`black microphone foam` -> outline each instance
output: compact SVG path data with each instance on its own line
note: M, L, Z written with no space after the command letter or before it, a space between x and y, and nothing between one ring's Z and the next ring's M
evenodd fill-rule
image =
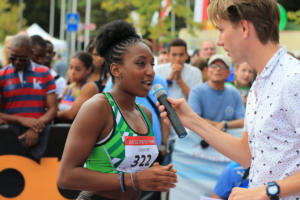
M152 92L155 97L160 103L160 104L165 106L165 109L167 113L167 115L175 131L179 138L184 138L187 134L186 130L185 129L175 111L169 102L168 103L166 91L164 90L163 86L159 84L155 84L152 88Z

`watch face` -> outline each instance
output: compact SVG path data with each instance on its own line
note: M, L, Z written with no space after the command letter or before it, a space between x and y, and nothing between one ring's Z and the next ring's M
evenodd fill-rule
M278 191L278 187L274 185L275 186L269 186L268 189L269 194L274 195L275 193L276 195Z

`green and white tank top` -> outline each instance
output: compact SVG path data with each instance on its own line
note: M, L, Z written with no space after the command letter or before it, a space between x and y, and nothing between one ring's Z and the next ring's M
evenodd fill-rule
M130 128L123 116L118 106L111 95L108 93L104 93L108 100L112 108L114 116L114 125L112 130L107 137L102 140L97 142L93 150L85 164L85 167L92 170L101 172L106 173L118 173L119 171L128 172L136 172L150 167L155 160L158 155L158 151L153 132L151 124L148 118L141 107L137 103L136 106L140 111L146 123L148 128L148 132L146 135L142 135L136 132Z

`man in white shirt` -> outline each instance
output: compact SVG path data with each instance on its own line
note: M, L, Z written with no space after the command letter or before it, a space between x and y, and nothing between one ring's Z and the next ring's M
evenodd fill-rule
M200 70L190 65L185 63L188 57L187 50L187 45L185 41L179 38L175 38L169 42L168 47L168 57L170 62L162 65L158 65L154 67L155 73L162 77L167 79L168 86L169 92L170 97L175 98L183 98L187 99L189 94L190 88L199 83L202 83L202 75Z
M224 133L210 125L203 119L197 116L187 105L183 99L177 100L169 99L185 126L198 134L217 150L245 167L251 166L249 177L249 189L239 188L233 189L229 199L254 200L252 199L264 200L269 199L273 200L280 199L290 200L300 199L300 82L300 61L287 54L286 48L279 46L279 10L275 0L213 0L209 6L208 12L210 20L214 22L220 33L217 44L223 47L235 64L246 62L255 68L258 73L256 80L253 84L248 97L246 109L245 126L242 138L240 139ZM160 115L166 118L166 111ZM163 111L163 105L159 109Z
M188 99L189 93L191 88L196 85L202 83L202 76L201 71L197 68L185 63L188 57L187 50L187 45L185 41L179 38L175 38L169 42L168 47L168 56L170 63L155 66L154 70L156 74L166 79L167 79L168 88L169 92L169 96L173 98L181 98ZM163 163L164 165L170 163L174 145L174 142L176 137L175 133L172 128L170 132L171 135L165 137L169 138L168 143L168 153L165 157L165 159Z

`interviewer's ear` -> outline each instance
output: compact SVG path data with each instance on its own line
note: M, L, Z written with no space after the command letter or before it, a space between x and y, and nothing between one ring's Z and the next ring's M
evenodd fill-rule
M243 37L245 38L249 37L250 33L250 26L249 21L245 20L240 20L240 22L239 22L243 32Z

